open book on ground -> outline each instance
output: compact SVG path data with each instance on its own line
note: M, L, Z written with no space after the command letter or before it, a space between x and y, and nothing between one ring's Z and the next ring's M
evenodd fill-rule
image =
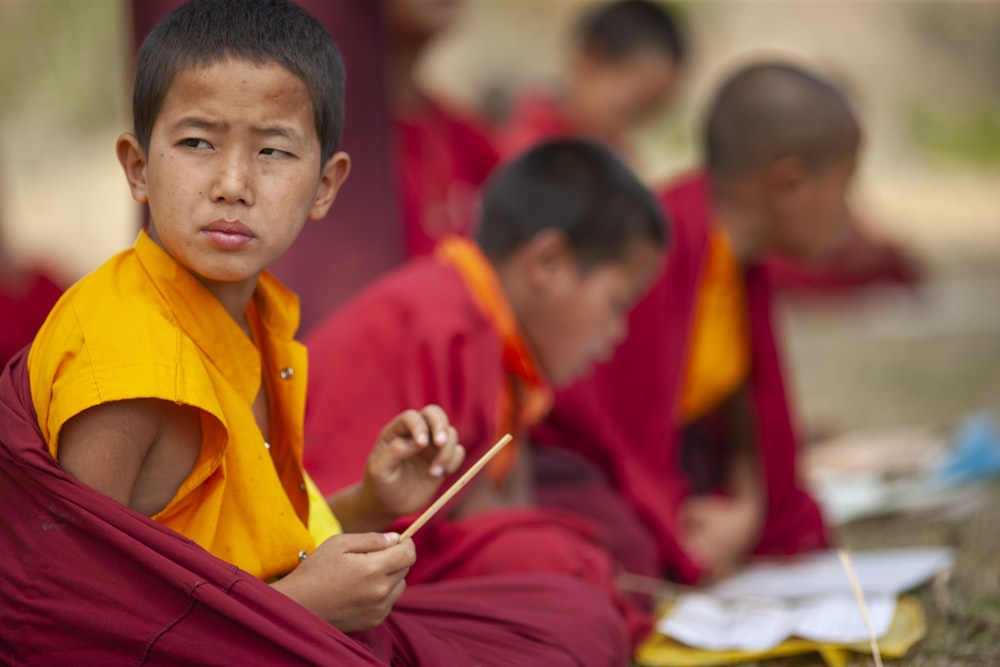
M824 551L785 560L759 563L699 593L683 594L657 624L657 631L689 646L712 650L764 651L776 647L791 636L834 645L867 641L868 633L845 572L835 551ZM920 585L951 565L955 556L948 548L906 548L852 553L852 562L865 596L870 618L876 637L885 636L896 616L898 595Z

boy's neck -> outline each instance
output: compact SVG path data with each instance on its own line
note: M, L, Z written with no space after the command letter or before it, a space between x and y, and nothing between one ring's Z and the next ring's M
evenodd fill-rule
M219 301L241 329L252 339L252 334L246 316L247 309L256 289L258 278L237 283L211 281L198 277L198 279Z
M711 183L711 206L712 222L720 227L726 232L734 254L737 260L744 265L754 263L764 255L766 250L764 240L761 236L761 205L750 184L738 180L721 182L714 179Z

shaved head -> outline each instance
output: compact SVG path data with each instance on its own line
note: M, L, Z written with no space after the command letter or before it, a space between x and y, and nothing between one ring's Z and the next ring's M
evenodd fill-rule
M705 128L706 165L715 178L737 177L780 158L796 157L810 170L818 170L840 158L852 155L857 149L860 137L859 126L843 95L830 84L795 66L778 63L753 65L739 70L724 83L713 101Z

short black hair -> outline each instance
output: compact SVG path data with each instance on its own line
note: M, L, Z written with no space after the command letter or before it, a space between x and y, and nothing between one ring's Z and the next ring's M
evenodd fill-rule
M679 20L673 11L663 3L644 0L622 0L600 6L585 16L579 27L579 39L585 47L594 48L608 57L617 59L628 55L642 48L653 48L662 51L678 63L682 63L686 56L686 47Z
M786 156L799 158L806 167L815 170L857 150L860 134L858 122L843 94L831 84L797 66L783 62L762 62L742 67L729 76L718 91L710 107L704 130L705 158L709 172L717 177L739 176L772 160Z
M667 244L667 232L663 210L650 191L616 155L598 143L582 139L559 139L541 143L499 170L488 183L485 191L477 242L486 256L495 263L503 260L545 229L557 229L565 235L581 267L586 271L603 264L623 259L634 241L644 240L661 247Z
M192 0L177 9L154 27L138 51L133 96L133 115L134 131L142 148L148 150L151 132L168 90L177 73L186 68L208 66L230 57L258 64L276 63L301 78L310 94L323 163L337 150L343 126L345 73L339 50L329 33L306 11L286 0Z

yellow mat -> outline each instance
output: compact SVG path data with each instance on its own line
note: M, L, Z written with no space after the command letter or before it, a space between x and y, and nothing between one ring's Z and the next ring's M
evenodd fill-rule
M635 656L635 662L646 667L678 667L722 665L809 653L818 653L829 667L845 667L848 663L852 653L872 653L868 642L853 644L831 644L795 638L789 639L772 649L759 652L737 651L711 651L689 647L661 634L653 633L638 649ZM921 603L914 596L904 596L899 601L893 621L888 632L877 642L881 653L884 658L900 658L926 634L926 624ZM661 610L661 616L669 611L667 607Z

